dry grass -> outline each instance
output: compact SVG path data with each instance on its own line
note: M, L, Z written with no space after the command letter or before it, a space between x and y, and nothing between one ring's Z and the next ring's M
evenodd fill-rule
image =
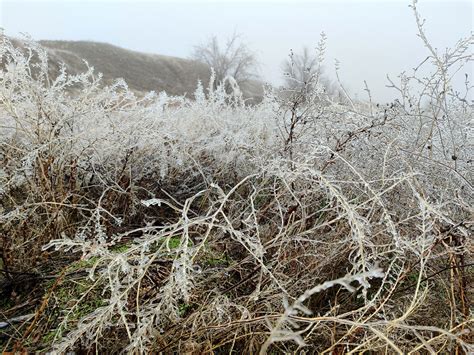
M355 102L348 97L343 105L326 95L313 77L315 90L279 93L267 92L262 104L246 106L239 92L228 94L221 85L217 90L197 88L194 100L151 95L138 100L122 81L103 88L94 73L49 77L47 53L34 42L26 40L32 58L3 38L0 53L3 67L0 79L0 187L0 251L3 295L0 311L0 341L4 351L166 353L289 353L305 351L321 353L473 353L472 336L473 259L472 228L472 105L450 89L448 70L466 62L471 38L459 42L445 58L431 51L433 77L405 76L399 101L387 106ZM423 92L410 91L412 81L426 86ZM418 26L423 41L423 25ZM74 96L67 88L76 87Z

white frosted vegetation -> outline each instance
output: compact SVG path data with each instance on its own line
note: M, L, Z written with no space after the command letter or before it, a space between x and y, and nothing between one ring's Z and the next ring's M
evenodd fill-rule
M104 351L105 337L120 334L119 350L129 352L170 351L208 351L219 348L244 352L293 351L306 345L318 351L357 351L372 350L402 353L415 352L474 351L466 336L472 315L466 305L469 295L465 283L469 278L472 242L472 102L451 90L449 74L473 58L467 52L472 36L443 55L430 48L431 78L405 74L400 77L399 100L387 105L334 99L319 83L317 73L311 78L313 86L282 93L268 89L261 104L246 105L238 90L228 94L222 86L197 87L195 101L163 94L136 98L122 81L104 89L92 68L85 74L69 76L64 68L58 76L50 77L45 51L28 39L25 51L16 48L2 37L0 85L1 192L2 264L18 272L37 268L35 256L47 251L59 259L68 254L86 261L90 287L61 313L47 348L61 353L81 346ZM90 294L100 295L101 304L72 323L73 316ZM434 312L440 299L446 300L447 312ZM429 276L448 265L442 280ZM420 37L428 44L419 22Z

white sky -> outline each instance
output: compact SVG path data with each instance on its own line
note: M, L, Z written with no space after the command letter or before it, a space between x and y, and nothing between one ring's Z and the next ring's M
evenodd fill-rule
M364 78L377 100L389 100L395 93L386 87L386 73L394 78L403 70L409 70L426 58L427 52L417 35L417 31L409 0L351 0L314 1L255 0L161 1L69 0L0 0L0 27L4 28L7 35L17 36L21 32L25 32L37 39L90 40L110 43L133 50L183 57L189 57L194 45L201 43L214 34L223 40L235 31L239 32L257 54L261 65L260 74L263 79L274 84L281 83L281 63L287 57L289 50L299 51L303 46L316 47L320 32L324 31L328 37L326 60L326 70L331 77L334 70L334 58L341 62L341 78L351 91L362 96ZM473 3L468 0L419 0L418 7L426 23L425 29L434 47L441 49L452 46L459 38L469 35L473 28ZM472 76L472 64L461 75L469 69Z

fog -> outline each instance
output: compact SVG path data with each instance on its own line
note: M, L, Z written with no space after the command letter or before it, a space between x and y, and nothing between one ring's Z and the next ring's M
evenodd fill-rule
M17 36L24 31L36 39L89 40L109 43L133 50L182 57L189 57L194 45L204 42L213 34L223 40L234 32L241 33L250 48L256 52L260 63L259 74L262 80L278 85L282 82L281 65L292 48L296 53L305 46L315 48L323 30L328 37L325 70L334 79L334 63L336 58L341 63L340 76L344 84L353 95L363 98L364 79L368 84L376 100L391 100L396 93L385 87L387 74L394 78L403 70L408 71L426 58L428 52L416 34L417 30L412 10L408 6L412 1L193 1L17 1L2 0L0 4L1 25L7 35ZM468 1L421 1L417 5L426 22L426 32L434 47L441 49L453 45L460 37L468 35L472 29L472 3ZM472 76L472 65L468 68Z

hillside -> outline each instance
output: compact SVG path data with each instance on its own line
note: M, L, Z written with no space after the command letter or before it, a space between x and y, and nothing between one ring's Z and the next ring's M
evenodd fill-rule
M123 78L132 90L139 93L151 91L159 92L164 90L170 95L185 95L192 97L199 79L207 87L211 70L204 64L189 59L153 54L144 53L125 49L111 44L87 41L62 41L44 40L39 42L47 51L50 61L50 69L54 72L59 70L59 63L65 63L69 73L79 73L86 70L85 60L98 72L102 73L104 83L109 84L118 78ZM246 98L255 98L258 102L263 92L263 84L258 81L252 81L243 85L242 90ZM18 40L14 40L17 46L21 44Z
M132 90L141 92L152 91L165 91L172 95L180 95L193 92L199 79L205 83L208 79L210 71L205 65L194 61L180 58L136 52L108 44L85 41L51 41L40 41L41 45L47 48L53 62L64 62L70 71L77 72L84 71L86 67L82 59L84 59L99 72L103 74L105 83L109 83L118 78L123 78Z

